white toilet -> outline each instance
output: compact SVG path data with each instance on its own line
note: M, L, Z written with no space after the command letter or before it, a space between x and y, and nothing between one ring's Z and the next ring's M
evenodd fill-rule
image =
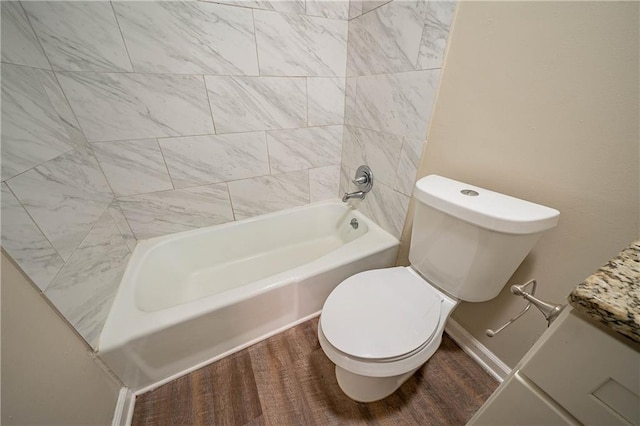
M415 215L409 257L411 266L366 271L347 278L332 291L324 305L318 327L319 341L327 357L336 364L337 382L348 397L361 402L375 401L390 395L430 358L440 345L446 321L459 301L482 302L496 297L510 277L533 247L543 232L557 225L559 211L550 208L435 175L431 175L418 180L415 190Z

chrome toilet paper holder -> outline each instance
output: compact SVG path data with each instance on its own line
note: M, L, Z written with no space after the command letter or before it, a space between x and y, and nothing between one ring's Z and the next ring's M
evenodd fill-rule
M544 316L547 321L548 326L553 322L562 311L567 304L554 304L541 300L534 296L537 285L536 279L533 279L521 285L512 285L510 288L511 293L517 296L520 296L528 301L528 302L524 309L496 330L488 329L485 332L488 337L493 337L500 332L524 315L529 310L532 305L536 307ZM530 293L525 290L528 286L532 287Z

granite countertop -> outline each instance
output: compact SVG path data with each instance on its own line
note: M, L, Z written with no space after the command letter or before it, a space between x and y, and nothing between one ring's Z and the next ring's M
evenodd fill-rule
M640 342L640 240L637 240L622 251L618 255L576 287L569 296L569 301L574 308L637 342Z

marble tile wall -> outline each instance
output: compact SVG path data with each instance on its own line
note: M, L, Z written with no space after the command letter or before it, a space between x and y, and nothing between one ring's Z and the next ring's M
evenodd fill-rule
M95 348L121 276L137 240L231 221L335 197L361 163L371 164L378 179L375 191L358 207L397 237L401 234L436 90L454 4L440 1L322 0L234 0L167 2L82 1L78 2L2 2L2 141L1 164L2 246L88 342Z
M250 217L263 213L337 197L342 157L347 61L349 1L299 0L282 1L258 0L142 2L102 1L2 2L2 147L1 166L2 246L94 349L121 277L136 240Z
M431 113L439 81L449 30L455 11L455 1L415 0L350 0L349 17L347 67L345 85L345 110L340 187L341 192L357 190L350 181L359 165L367 164L372 168L375 179L374 188L364 201L354 200L352 204L398 238L402 232L417 172L417 167L425 145Z

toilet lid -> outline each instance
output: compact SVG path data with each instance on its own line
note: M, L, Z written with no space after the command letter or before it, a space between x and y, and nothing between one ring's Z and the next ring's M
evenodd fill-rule
M372 359L395 358L415 350L432 338L439 323L442 298L433 289L428 283L407 268L397 267L362 272L346 279L334 289L325 302L320 320L323 333L329 342L339 350L353 356Z

